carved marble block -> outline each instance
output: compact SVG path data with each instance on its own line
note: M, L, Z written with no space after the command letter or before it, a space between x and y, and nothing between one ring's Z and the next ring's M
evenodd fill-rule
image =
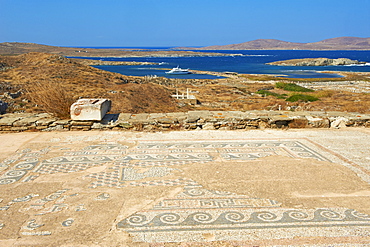
M73 104L72 105L70 109L71 111L71 119L74 120L96 120L100 121L111 108L111 100L105 99L79 99L78 101Z

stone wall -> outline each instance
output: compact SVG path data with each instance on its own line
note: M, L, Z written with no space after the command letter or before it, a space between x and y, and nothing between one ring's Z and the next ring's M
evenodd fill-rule
M267 128L333 128L356 127L370 127L370 114L335 112L301 112L279 111L249 111L245 112L237 111L190 111L182 113L181 112L171 113L150 113L132 114L128 113L114 114L107 114L102 121L84 121L62 120L58 119L47 113L36 114L26 113L0 115L0 131L12 132L29 131L65 131L82 130L86 131L91 130L123 130L146 131L183 130L193 130L197 129L212 130L262 129Z

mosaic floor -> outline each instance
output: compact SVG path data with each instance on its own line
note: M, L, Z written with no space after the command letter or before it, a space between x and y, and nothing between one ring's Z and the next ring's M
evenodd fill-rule
M150 207L143 208L123 217L119 215L113 215L116 231L129 234L132 241L153 243L160 242L242 241L268 239L287 239L317 237L359 237L370 236L370 215L348 208L290 208L268 198L255 198L242 194L206 189L205 185L191 177L184 176L182 167L200 164L206 164L236 162L248 162L274 156L285 157L298 160L305 159L339 164L348 168L366 183L370 184L370 175L367 171L344 159L338 154L326 149L306 138L255 138L239 140L204 140L184 141L162 140L153 141L135 140L126 145L118 136L100 134L96 136L66 136L62 138L50 138L41 149L19 149L0 163L0 189L42 182L48 176L75 174L77 179L89 182L83 192L95 194L88 204L78 200L83 195L74 192L72 186L56 190L43 197L39 196L42 191L30 191L24 195L5 196L0 195L0 215L12 213L12 208L17 208L18 212L26 212L30 217L19 226L18 233L23 236L48 236L63 229L70 228L78 224L78 212L89 211L89 203L115 199L111 190L118 191L124 189L150 187L173 187L180 188L179 192L169 197L163 197ZM64 211L65 217L59 219L58 228L53 230L54 223L44 223L46 215L57 214ZM0 234L12 223L0 218ZM111 136L114 141L107 141ZM21 208L14 206L22 204Z

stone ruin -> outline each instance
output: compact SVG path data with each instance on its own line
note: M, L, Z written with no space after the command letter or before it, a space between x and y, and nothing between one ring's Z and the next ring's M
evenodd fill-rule
M73 104L72 105L70 109L71 117L72 120L98 120L98 121L102 120L105 115L111 108L111 100L105 99L79 99L78 101Z

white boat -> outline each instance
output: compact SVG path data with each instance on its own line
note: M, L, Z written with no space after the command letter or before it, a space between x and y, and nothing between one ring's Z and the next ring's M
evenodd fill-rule
M190 69L183 69L179 68L179 66L175 67L177 68L174 68L171 70L167 72L164 73L169 74L173 74L177 75L184 74L189 74L193 73L188 70Z

